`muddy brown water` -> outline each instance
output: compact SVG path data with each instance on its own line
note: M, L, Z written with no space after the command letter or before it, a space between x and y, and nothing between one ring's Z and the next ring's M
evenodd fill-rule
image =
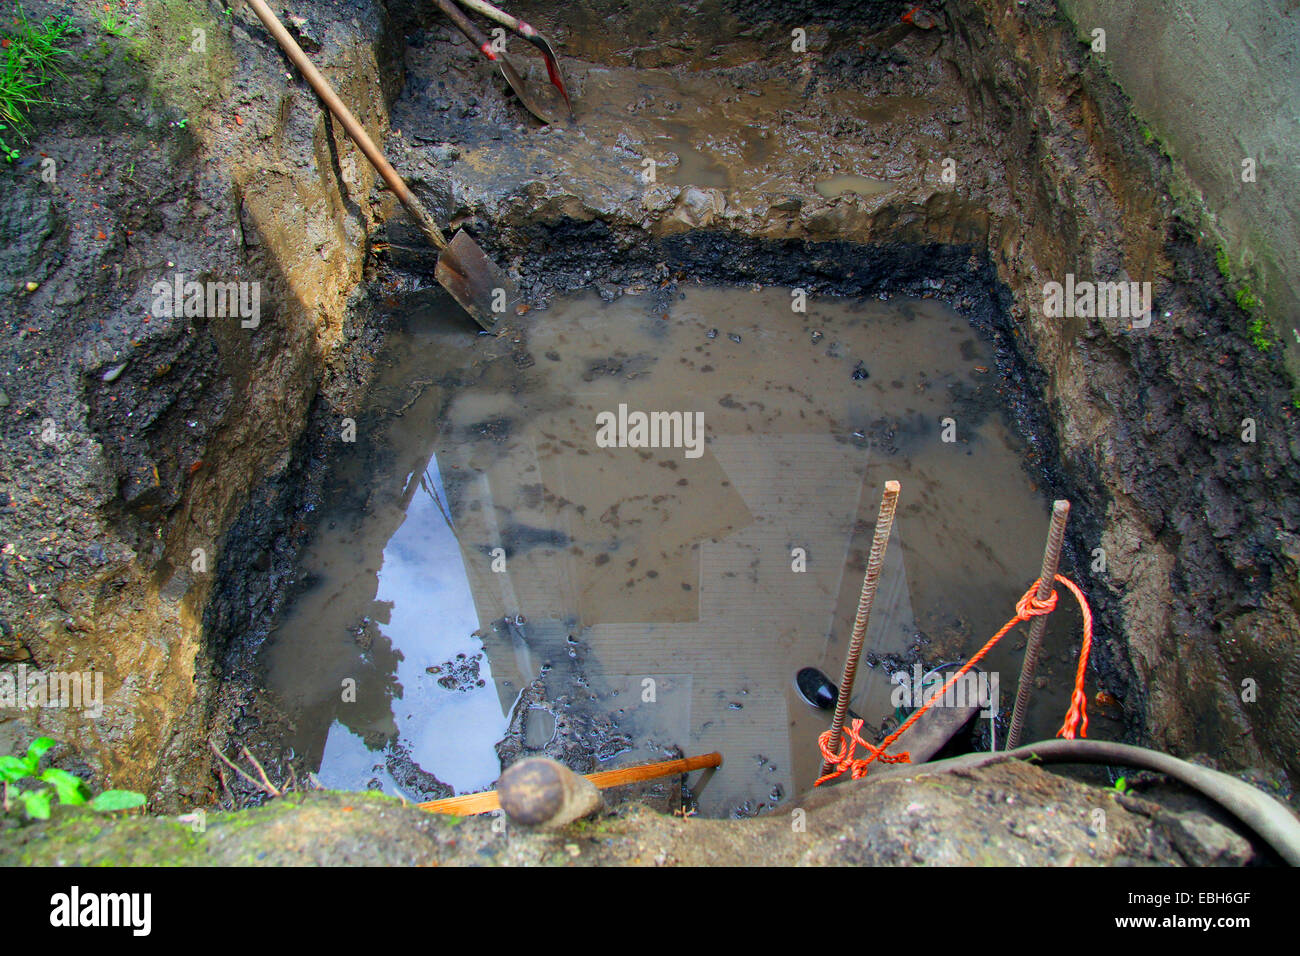
M901 480L902 498L868 638L853 707L879 732L896 717L890 674L965 659L1003 623L1038 570L1049 505L1021 465L1023 448L995 407L999 375L988 346L959 315L935 300L810 300L799 314L790 290L692 287L666 309L637 294L607 304L593 296L557 300L526 317L526 343L476 335L440 297L415 297L391 340L355 442L339 442L327 511L301 565L306 585L286 610L264 653L266 684L296 718L293 746L314 764L327 787L381 789L418 799L490 787L502 770L496 745L512 730L522 751L586 756L585 771L719 749L726 763L718 772L692 780L701 814L741 816L779 805L807 790L817 771L816 739L829 720L795 696L793 674L811 664L839 678L883 481ZM1052 736L1064 712L1077 644L1077 616L1067 610L1052 624L1026 740ZM632 428L638 411L681 413L677 447L607 447L622 408ZM1021 639L1013 634L986 662L999 676L1004 719L1014 697Z
M893 187L889 183L868 177L853 175L839 175L816 183L814 189L825 198L834 198L847 194L853 194L870 197L891 191Z

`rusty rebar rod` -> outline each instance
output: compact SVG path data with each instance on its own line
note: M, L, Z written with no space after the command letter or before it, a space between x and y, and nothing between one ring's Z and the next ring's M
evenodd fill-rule
M849 646L839 687L837 702L830 732L829 751L839 753L842 730L848 710L858 663L891 531L901 487L897 480L889 480L885 484ZM820 773L824 777L833 767L832 763L824 758Z
M1030 628L1008 735L1004 745L1006 750L1012 750L1018 746L1032 689L1032 683L1049 615L1039 615L1034 618ZM1057 572L1070 506L1069 501L1057 499L1054 503L1051 521L1037 588L1036 597L1039 602L1046 601L1052 592L1055 576Z

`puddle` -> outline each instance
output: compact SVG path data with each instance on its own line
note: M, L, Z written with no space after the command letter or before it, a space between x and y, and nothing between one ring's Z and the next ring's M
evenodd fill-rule
M824 198L832 199L847 194L854 194L866 197L882 194L890 191L894 188L893 184L877 179L856 175L837 175L816 183L814 187L816 192Z
M653 149L663 158L663 181L677 185L725 189L731 184L727 168L696 146L700 134L685 123L669 122L662 125L669 131L656 137ZM672 157L678 161L672 164Z
M792 312L790 290L694 288L663 312L643 297L567 299L530 314L527 347L474 334L438 294L415 297L387 351L354 444L340 444L321 525L301 565L305 586L285 612L263 655L267 685L297 718L293 744L333 787L383 789L419 800L488 787L500 773L500 756L546 751L585 771L720 749L726 763L696 789L701 814L742 816L780 803L808 789L817 772L816 736L830 720L794 695L793 675L815 665L838 679L883 481L899 478L904 492L867 642L870 659L903 657L918 641L928 664L966 658L1000 626L1037 570L1048 507L1020 465L1020 449L994 408L997 376L988 346L949 308L932 300L809 300L807 315ZM1052 735L1064 711L1073 657L1056 656L1050 639L1039 670L1053 685L1038 698L1026 739ZM863 668L853 707L875 725L892 713L888 665ZM610 435L638 443L637 412L676 412L678 447L603 447ZM1003 674L1001 704L1010 710L1019 658L1009 642L986 663ZM958 442L943 442L941 419L955 420ZM689 430L702 417L702 442Z

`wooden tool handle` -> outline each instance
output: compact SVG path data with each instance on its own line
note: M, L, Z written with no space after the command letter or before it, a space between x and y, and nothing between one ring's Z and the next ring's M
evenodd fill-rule
M449 0L434 0L441 10L474 45L490 60L496 60L496 54L492 47L491 42L463 12Z
M646 780L720 766L723 758L720 753L714 752L709 754L643 765L635 767L598 772L586 777L599 788L608 788Z
M338 96L330 85L263 0L246 0L264 25L324 103L338 119L349 136L357 145L396 196L411 213L428 239L440 250L447 246L447 240L429 214L370 138L365 130Z
M598 788L603 789L703 769L722 766L722 755L716 751L708 754L595 773L585 777ZM420 810L464 816L491 812L501 807L498 792L493 790L479 793L461 795L417 804Z

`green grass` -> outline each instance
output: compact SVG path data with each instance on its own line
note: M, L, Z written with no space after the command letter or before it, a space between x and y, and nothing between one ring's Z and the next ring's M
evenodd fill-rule
M1269 324L1263 312L1263 302L1243 277L1234 276L1229 256L1223 245L1217 245L1215 255L1216 265L1225 283L1233 292L1233 296L1237 305L1250 319L1247 330L1253 344L1260 352L1268 352L1275 343L1271 333Z
M1245 281L1241 281L1234 293L1234 299L1239 308L1250 317L1248 333L1254 346L1261 352L1268 352L1274 343L1269 324L1263 313L1262 302Z
M97 23L104 32L110 35L121 38L129 38L131 34L129 23L119 19L111 10L97 17Z
M1267 326L1263 318L1257 317L1250 322L1249 330L1253 344L1260 352L1266 352L1271 348L1273 343L1268 333Z
M60 805L74 806L87 805L98 812L110 812L143 806L147 800L143 794L124 790L105 791L92 799L85 783L69 772L59 768L40 769L42 758L56 744L52 738L40 737L31 743L25 756L0 755L0 778L3 812L8 813L21 805L28 819L49 819L56 797Z
M57 61L69 52L61 42L76 29L67 17L48 16L38 24L32 22L20 5L15 5L13 21L0 27L0 52L4 59L0 66L0 153L8 163L15 161L21 152L4 137L16 137L25 142L32 127L29 116L33 109L53 104L40 93L54 77L63 75Z
M1231 281L1231 270L1230 261L1227 252L1222 246L1218 246L1216 252L1216 263L1220 273L1225 280Z

